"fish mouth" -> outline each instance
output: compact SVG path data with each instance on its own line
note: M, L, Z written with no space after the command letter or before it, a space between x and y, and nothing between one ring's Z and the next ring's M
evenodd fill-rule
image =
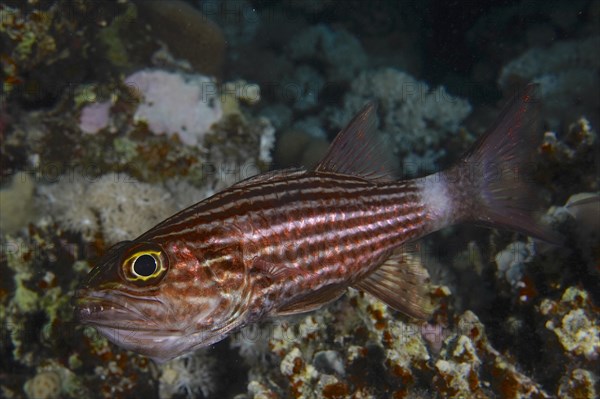
M153 318L141 311L135 306L131 304L131 298L127 295L115 295L100 291L77 290L74 296L73 302L75 309L75 317L80 323L97 327L128 331L146 331L150 332L159 330L164 331L164 327L160 328Z

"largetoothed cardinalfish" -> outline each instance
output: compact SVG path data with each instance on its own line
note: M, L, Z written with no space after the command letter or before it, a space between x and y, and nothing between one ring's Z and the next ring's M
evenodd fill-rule
M521 171L526 165L527 156L535 146L537 101L534 97L535 85L529 85L506 106L495 123L456 164L447 170L413 180L397 180L391 171L384 147L375 134L376 108L369 103L336 137L324 159L312 170L282 170L259 175L243 181L172 216L134 240L115 244L99 261L75 295L76 310L81 322L93 326L112 343L162 362L217 342L244 326L267 318L313 311L339 298L350 287L365 291L397 310L417 319L428 319L434 310L429 296L428 275L417 257L405 255L401 249L403 244L455 223L471 222L504 227L551 242L557 242L559 238L536 223L527 210L531 196L523 179L499 171Z

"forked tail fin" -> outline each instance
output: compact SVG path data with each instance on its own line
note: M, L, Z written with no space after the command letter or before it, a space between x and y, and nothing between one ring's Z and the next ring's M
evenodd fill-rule
M492 226L503 226L546 241L558 244L562 241L561 236L538 224L532 216L536 196L531 184L531 175L534 168L528 158L533 154L538 141L536 137L538 116L539 100L536 96L538 85L530 84L507 104L493 125L473 146L458 164L441 174L457 220L471 221Z

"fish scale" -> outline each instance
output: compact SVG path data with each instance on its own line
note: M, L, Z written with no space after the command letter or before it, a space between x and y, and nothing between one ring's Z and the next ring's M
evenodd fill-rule
M364 290L393 308L415 318L428 319L435 309L429 294L428 275L417 255L402 252L402 244L457 222L468 221L506 227L550 241L558 241L556 236L536 224L525 208L528 192L524 182L494 172L519 169L526 161L526 138L535 128L533 86L529 86L509 103L493 126L460 161L448 170L418 179L398 181L393 175L383 147L375 134L375 106L367 105L335 139L323 160L312 170L286 170L272 172L247 179L169 218L132 241L117 244L100 260L76 292L75 302L81 322L94 326L113 343L162 362L219 341L243 326L266 318L312 311L338 298L350 287Z

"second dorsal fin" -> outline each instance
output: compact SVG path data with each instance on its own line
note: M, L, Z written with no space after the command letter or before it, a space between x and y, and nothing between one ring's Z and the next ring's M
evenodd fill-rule
M359 176L366 179L388 181L395 180L393 158L382 139L376 133L376 108L375 103L371 102L366 105L336 137L332 143L326 155L315 168L314 172L333 172L343 174Z

